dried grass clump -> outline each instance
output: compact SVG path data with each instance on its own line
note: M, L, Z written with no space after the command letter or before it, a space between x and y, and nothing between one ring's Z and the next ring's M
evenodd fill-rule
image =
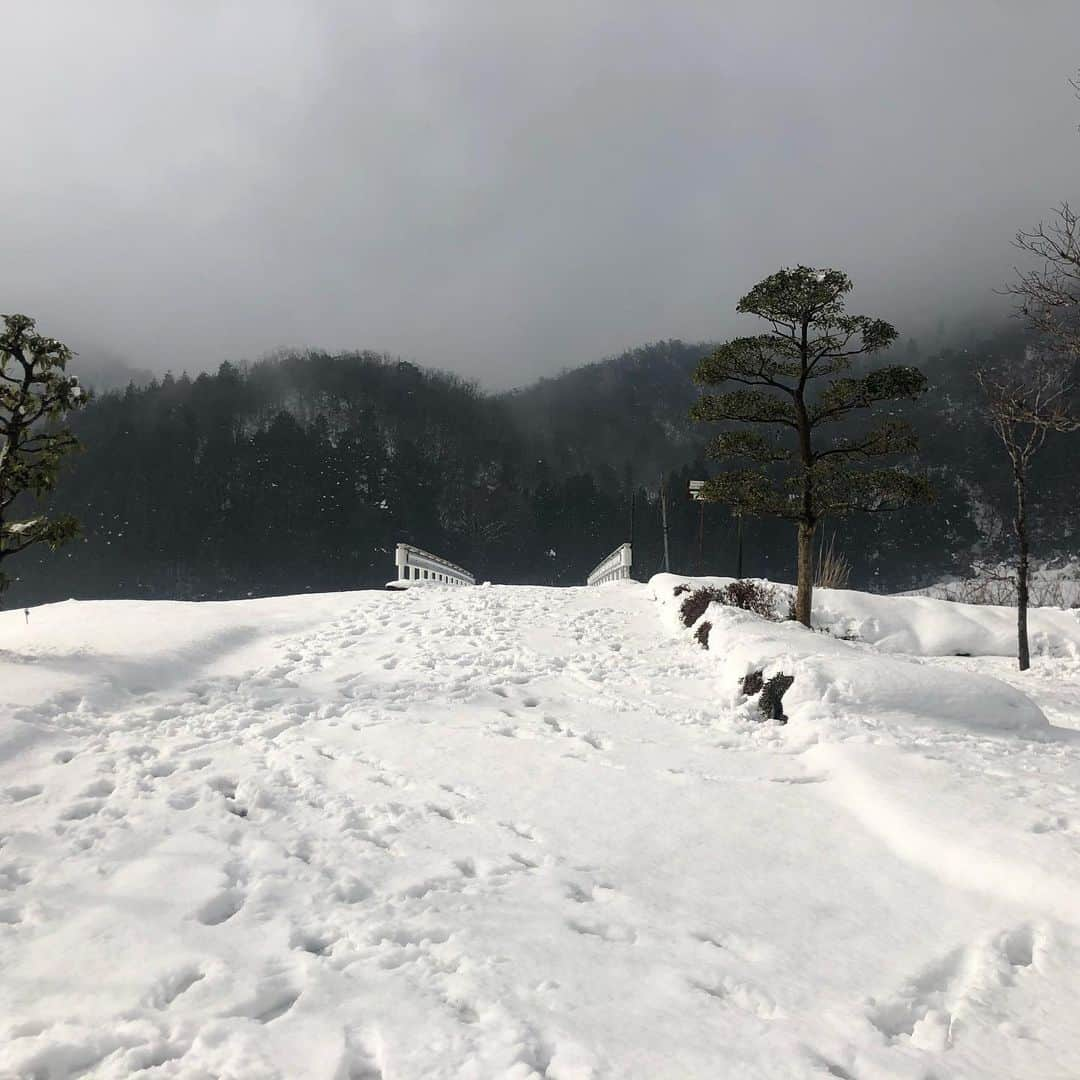
M709 637L712 627L712 623L706 620L701 622L694 634L695 638L704 649L708 650L709 646Z
M852 568L850 563L844 555L835 549L835 532L829 540L828 545L821 550L817 563L814 585L819 588L834 589L846 589L849 583Z

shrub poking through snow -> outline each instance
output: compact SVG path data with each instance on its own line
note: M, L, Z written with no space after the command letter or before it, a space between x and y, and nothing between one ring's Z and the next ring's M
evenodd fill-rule
M704 649L708 650L709 646L709 637L712 627L712 623L706 620L700 624L694 634L695 638Z
M742 679L741 688L743 694L750 697L760 694L758 708L762 715L762 719L775 720L783 724L788 721L782 707L782 698L794 681L794 677L779 673L766 681L761 670L748 672Z
M747 696L753 696L761 692L764 684L763 676L763 672L759 670L753 671L744 676L741 686L742 693Z
M683 594L691 591L691 587L687 584L683 583L675 587L673 591L674 596L677 597Z
M691 592L683 600L680 609L680 616L684 626L691 627L704 613L711 602L716 601L723 603L724 590L713 587L702 587Z
M749 579L741 579L732 582L721 590L720 602L744 610L750 611L770 620L775 619L776 593L773 588L760 582Z
M683 599L680 609L680 617L685 627L692 627L705 612L710 603L714 602L752 612L764 618L775 620L777 594L773 588L757 581L743 579L734 581L721 588L710 586L701 587L691 592ZM686 586L679 586L675 591L677 596Z
M783 712L782 701L783 696L794 682L794 677L779 673L765 682L759 699L758 706L765 719L775 720L781 723L786 723L788 718Z

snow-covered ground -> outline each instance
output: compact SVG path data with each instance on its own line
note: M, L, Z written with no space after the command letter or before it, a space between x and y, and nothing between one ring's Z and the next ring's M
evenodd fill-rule
M1080 1073L1080 620L1073 613L1049 613L1032 673L1021 677L999 653L1002 630L994 611L838 593L821 596L819 609L834 636L714 607L708 653L678 624L673 578L579 589L438 587L213 604L73 602L0 615L0 964L0 1077L507 1078L1070 1078ZM751 668L793 673L786 726L760 722L737 684Z

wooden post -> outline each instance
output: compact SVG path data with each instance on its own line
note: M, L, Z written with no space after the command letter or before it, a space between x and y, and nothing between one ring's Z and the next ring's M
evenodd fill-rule
M743 577L743 518L741 513L737 515L737 572L736 577L741 580Z

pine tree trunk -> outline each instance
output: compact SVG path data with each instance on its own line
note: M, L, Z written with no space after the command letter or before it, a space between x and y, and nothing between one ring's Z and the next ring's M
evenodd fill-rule
M1018 472L1015 478L1016 486L1017 504L1014 525L1018 543L1017 590L1017 608L1018 662L1020 671L1024 671L1030 669L1030 659L1028 631L1029 573L1029 546L1026 515L1026 477L1024 472Z
M811 524L800 523L798 527L797 582L795 618L807 628L811 628L812 593L813 587L813 542L815 526Z

